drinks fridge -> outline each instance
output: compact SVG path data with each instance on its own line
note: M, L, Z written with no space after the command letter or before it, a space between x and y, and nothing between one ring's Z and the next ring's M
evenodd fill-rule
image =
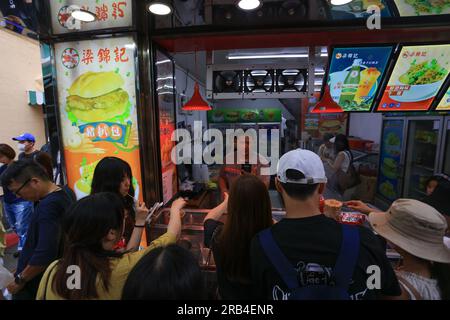
M382 140L380 154L380 161L377 188L376 204L385 209L392 201L402 197L406 198L421 199L426 196L426 181L435 174L450 174L450 116L438 116L384 116L383 121Z

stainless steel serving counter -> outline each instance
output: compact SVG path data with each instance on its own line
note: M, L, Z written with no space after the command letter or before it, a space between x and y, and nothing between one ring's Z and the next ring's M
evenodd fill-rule
M215 270L214 260L210 251L210 249L204 246L204 234L203 221L210 210L196 209L184 209L184 215L182 219L182 229L180 238L178 242L181 246L188 248L198 260L200 267L205 270ZM150 241L155 239L166 232L169 219L170 209L166 208L158 212L153 218L149 228L149 239ZM284 211L278 210L277 209L273 211L273 218L277 221L281 220L285 213Z

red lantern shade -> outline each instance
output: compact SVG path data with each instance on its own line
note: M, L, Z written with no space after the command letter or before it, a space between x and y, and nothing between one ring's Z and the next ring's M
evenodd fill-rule
M194 92L191 98L182 108L182 110L187 111L207 111L212 110L211 106L202 98L200 93L198 83L195 83L194 90Z
M341 113L345 111L335 102L334 101L331 96L329 87L327 86L326 85L322 99L318 102L314 108L310 113Z

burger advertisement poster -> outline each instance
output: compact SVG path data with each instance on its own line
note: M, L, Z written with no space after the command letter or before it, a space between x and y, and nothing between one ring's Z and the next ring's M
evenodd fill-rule
M350 111L354 112L361 111L370 111L384 75L389 60L393 49L390 45L389 47L370 47L348 48L334 48L331 61L327 84L325 90L328 90L333 101L341 107L345 111Z
M450 70L450 45L428 45L426 46L407 46L403 47L397 61L377 109L377 111L387 112L396 111L427 111L430 107L446 79Z
M59 43L55 44L55 57L60 118L62 131L64 152L69 186L74 190L78 199L90 194L93 174L96 165L102 157L111 156L118 157L128 162L133 170L133 184L138 198L141 193L141 176L136 102L135 55L136 46L131 36L107 39Z
M52 30L54 34L60 34L72 32L96 30L123 27L132 27L132 0L87 0L83 1L75 0L50 0L50 6L52 21ZM76 19L71 16L72 12L81 9L89 11L96 14L96 20L92 22L87 23Z

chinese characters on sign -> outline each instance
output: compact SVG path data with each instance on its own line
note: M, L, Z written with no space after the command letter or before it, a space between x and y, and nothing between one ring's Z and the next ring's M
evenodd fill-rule
M340 106L343 111L370 111L388 62L392 51L392 47L387 46L383 47L336 48L333 50L327 85L325 88L327 96L331 96L334 102Z
M60 103L60 116L63 140L63 146L69 186L74 190L78 198L84 197L90 193L90 187L95 166L103 157L110 156L121 158L129 163L133 172L133 186L139 198L141 181L139 145L136 100L135 57L135 43L131 37L120 37L116 38L60 43L55 44L58 96Z
M132 0L126 0L121 1L117 0L91 0L83 1L83 5L80 5L80 1L72 0L62 0L58 1L50 1L52 18L52 29L54 34L59 34L63 33L93 30L97 30L109 28L128 27L132 26ZM97 19L93 22L87 23L81 21L73 18L71 15L72 12L80 9L86 10L95 13Z
M450 68L450 45L431 45L427 46L411 46L403 47L387 85L379 105L377 111L387 112L396 111L428 111L448 75Z

